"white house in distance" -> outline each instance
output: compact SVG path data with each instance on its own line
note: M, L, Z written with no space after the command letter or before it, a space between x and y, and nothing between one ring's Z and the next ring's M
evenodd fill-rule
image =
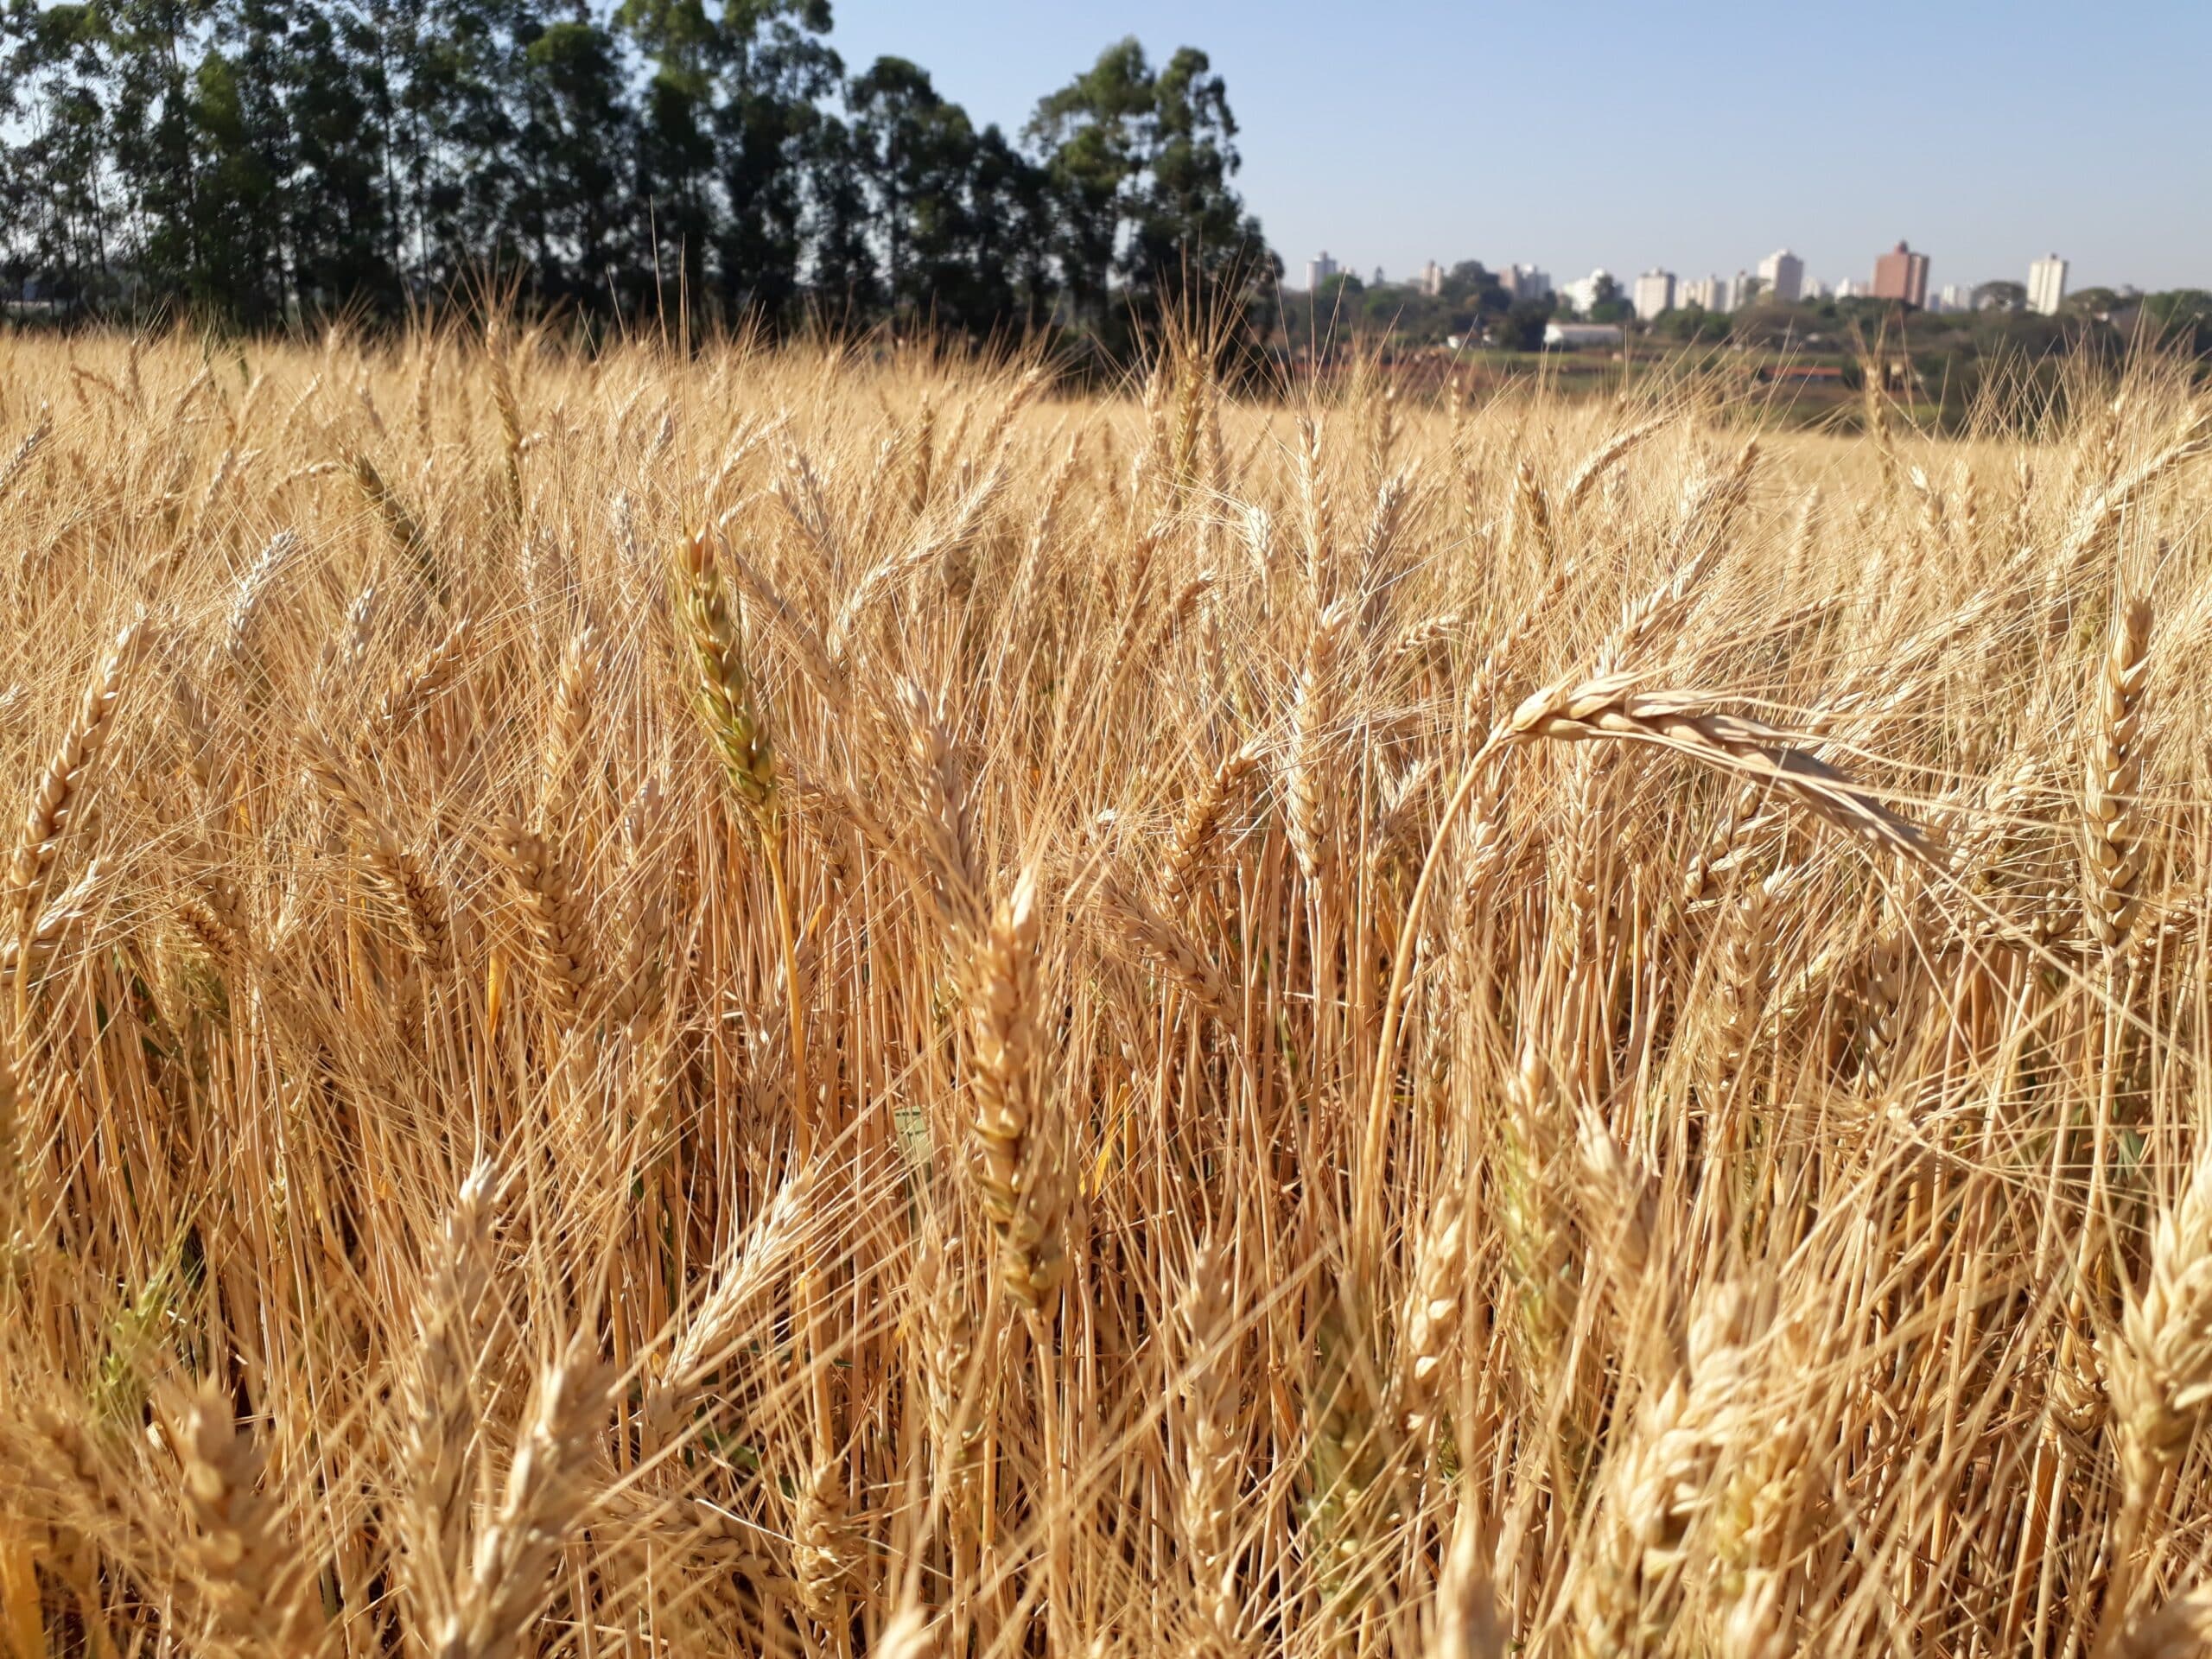
M1545 348L1573 350L1589 348L1621 349L1624 340L1624 331L1619 325L1552 322L1547 324L1543 338Z
M1674 273L1656 268L1642 274L1637 278L1632 293L1633 311L1639 321L1649 321L1675 307L1676 280Z
M1758 263L1758 274L1764 285L1764 292L1778 302L1796 302L1802 296L1803 262L1786 247L1772 253Z
M2054 252L2031 263L2028 287L2028 304L2031 310L2040 315L2053 315L2058 311L2067 291L2069 262Z

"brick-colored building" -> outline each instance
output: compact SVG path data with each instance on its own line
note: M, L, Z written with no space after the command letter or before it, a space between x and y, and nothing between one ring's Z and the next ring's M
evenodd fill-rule
M1907 243L1900 239L1893 251L1880 256L1876 262L1873 281L1873 296L1877 298L1901 301L1914 307L1924 308L1927 299L1929 259L1926 254L1910 251Z

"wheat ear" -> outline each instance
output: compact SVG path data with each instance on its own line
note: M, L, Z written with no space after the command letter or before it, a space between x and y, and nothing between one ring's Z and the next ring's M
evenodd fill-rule
M393 680L357 739L356 753L365 757L404 731L411 721L459 678L474 636L474 618L464 613L404 672Z
M680 608L695 665L696 695L709 732L723 760L727 775L742 801L759 820L768 811L774 799L776 776L773 750L746 661L741 618L715 563L706 532L701 531L679 549Z
M395 1511L404 1592L412 1599L414 1617L424 1629L438 1629L454 1617L457 1582L463 1562L480 1454L476 1380L496 1306L492 1291L495 1179L490 1165L479 1162L463 1180L445 1223L418 1308L416 1352L400 1391L406 1415L402 1433L407 1481Z
M303 543L296 532L287 529L275 534L238 582L225 621L225 650L233 667L243 672L250 659L250 649L254 624L271 588L297 556Z
M1881 804L1840 771L1789 743L1789 734L1743 718L1710 710L1700 694L1636 692L1628 676L1555 685L1527 698L1506 725L1508 740L1553 739L1573 741L1612 738L1669 747L1710 764L1763 779L1843 830L1892 849L1923 863L1934 862L1925 830Z
M449 1620L433 1634L433 1649L443 1659L511 1659L550 1597L551 1571L570 1532L580 1522L593 1497L588 1473L602 1452L597 1443L607 1414L604 1373L579 1332L559 1360L541 1372L534 1408L514 1454L501 1500L477 1539Z
M1237 1584L1236 1510L1244 1449L1238 1410L1241 1392L1236 1351L1238 1333L1234 1261L1230 1251L1211 1241L1194 1253L1175 1319L1182 1370L1171 1402L1182 1463L1179 1505L1182 1539L1199 1609L1217 1644L1226 1652L1239 1646L1240 1599Z
M745 1337L745 1320L763 1293L774 1284L804 1239L809 1180L803 1173L785 1183L759 1217L728 1249L708 1292L690 1316L671 1349L658 1381L647 1395L648 1417L664 1433L695 1402L697 1392Z
M1191 903L1230 804L1260 761L1261 747L1255 742L1240 748L1219 763L1175 827L1159 882L1161 903L1170 914L1179 914Z
M1414 1435L1433 1435L1437 1428L1440 1392L1449 1377L1447 1365L1462 1313L1466 1266L1465 1214L1460 1195L1456 1191L1442 1192L1434 1199L1413 1267L1412 1281L1398 1319L1399 1350L1395 1401L1402 1428Z
M335 746L311 726L301 731L303 766L310 779L346 816L360 839L362 864L372 878L399 907L409 925L417 953L432 974L442 973L452 963L450 925L444 894L415 855L404 847L381 815L369 803Z
M1352 618L1348 602L1338 600L1317 616L1309 638L1305 664L1296 694L1290 753L1286 782L1291 842L1300 867L1309 884L1321 881L1330 868L1333 851L1332 805L1342 781L1330 772L1331 727L1337 686L1338 650Z
M1569 512L1577 507L1608 472L1641 442L1666 426L1672 416L1662 415L1614 433L1580 463L1561 490L1561 499Z
M2148 1268L2139 1293L2129 1300L2115 1340L2105 1344L2108 1386L2123 1434L2123 1465L2131 1485L2147 1489L2161 1469L2180 1460L2212 1405L2212 1153L2201 1157L2178 1203L2160 1213L2152 1230Z
M86 693L74 722L41 773L26 815L24 827L9 870L7 886L16 938L28 939L41 911L62 842L87 785L89 773L109 734L128 670L144 639L143 625L134 624L121 630Z
M1027 1310L1043 1312L1067 1269L1064 1227L1067 1201L1052 1126L1046 1120L1039 1033L1037 957L1039 921L1034 875L1025 872L1009 898L1001 902L975 954L971 969L972 1087L976 1101L973 1169L977 1192L996 1243L1001 1284Z
M530 929L532 944L554 1002L563 1014L573 1014L590 984L592 971L588 927L588 906L556 841L546 834L527 829L518 818L503 818L493 846Z
M50 413L46 413L19 442L4 463L0 463L0 499L3 499L15 484L27 474L36 457L51 435L54 422Z
M2145 733L2141 704L2147 675L2151 608L2140 597L2126 600L2116 609L2102 671L2095 725L2085 777L2082 811L2087 853L2082 908L2089 931L2109 951L2121 948L2139 907L2141 875L2139 791Z
M1516 540L1525 538L1535 552L1537 567L1549 572L1558 563L1558 549L1548 499L1531 460L1524 455L1517 463L1515 474L1516 496L1512 524Z
M286 1540L274 1507L258 1489L262 1461L251 1439L237 1430L228 1402L211 1381L193 1393L172 1414L168 1434L181 1463L183 1497L193 1527L186 1547L214 1627L226 1636L265 1644L273 1652L292 1653L314 1647L307 1605L305 1561Z

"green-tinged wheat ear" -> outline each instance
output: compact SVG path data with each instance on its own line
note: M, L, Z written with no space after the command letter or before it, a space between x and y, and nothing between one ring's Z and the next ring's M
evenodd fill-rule
M391 540L415 565L417 575L441 606L448 599L448 582L443 567L429 534L366 451L356 449L349 454L346 463L365 499L383 523Z
M1317 1574L1333 1601L1351 1608L1380 1591L1378 1545L1399 1517L1395 1511L1395 1484L1386 1478L1397 1442L1396 1426L1389 1420L1381 1397L1385 1381L1378 1374L1366 1328L1367 1315L1347 1285L1321 1314L1305 1402L1310 1497L1305 1519Z

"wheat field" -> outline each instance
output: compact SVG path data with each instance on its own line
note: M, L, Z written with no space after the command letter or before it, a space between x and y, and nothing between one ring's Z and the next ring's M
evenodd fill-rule
M11 814L0 977L0 1641L9 1659L65 1655L1731 1655L2183 1656L2212 1645L2212 1081L2206 1076L2212 404L2155 359L1958 443L1929 439L1877 396L1859 435L1760 438L1755 404L1693 374L1612 400L1400 401L1372 374L1287 402L1240 397L1181 352L1116 398L1068 392L1024 365L807 345L582 350L497 321L387 340L0 340L0 746Z

